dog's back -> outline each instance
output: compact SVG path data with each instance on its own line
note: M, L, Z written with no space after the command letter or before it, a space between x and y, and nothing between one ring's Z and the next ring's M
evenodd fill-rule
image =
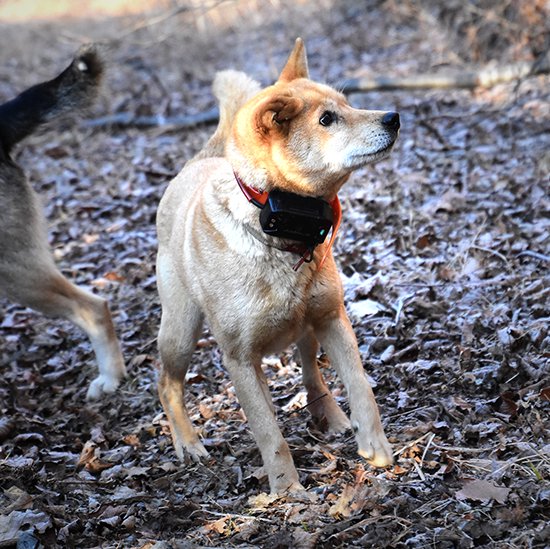
M38 84L26 90L13 99L0 106L0 161L6 161L12 148L19 142L32 133L39 127L58 117L71 111L83 109L91 105L97 94L103 73L103 64L94 46L85 46L79 51L71 64L60 74L52 80Z

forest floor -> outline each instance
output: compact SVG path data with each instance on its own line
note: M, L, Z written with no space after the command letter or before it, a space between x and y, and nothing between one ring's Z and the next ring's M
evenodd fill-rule
M291 350L264 362L282 427L309 498L271 498L260 457L212 338L205 328L189 377L188 409L212 457L203 463L178 463L156 390L159 360L156 342L160 312L155 280L156 237L154 223L157 204L169 181L208 138L214 126L184 129L164 124L154 127L66 125L31 138L16 155L44 200L53 251L62 271L72 280L109 299L130 374L115 394L92 404L83 399L96 367L88 339L69 323L45 317L4 300L0 304L0 547L198 548L203 547L542 548L550 545L550 442L549 438L550 290L550 77L540 76L487 89L402 91L351 95L353 106L401 112L402 130L391 158L356 173L340 194L345 217L334 251L343 276L347 305L396 459L392 469L373 469L358 456L352 434L328 437L311 424L300 379L300 366ZM26 87L56 74L68 63L82 40L109 41L106 89L89 118L121 113L167 117L205 112L215 105L209 86L216 71L229 67L244 70L266 85L275 79L298 34L306 40L312 78L334 84L352 76L416 74L448 67L458 70L495 58L501 62L533 59L528 36L506 18L474 19L467 10L435 14L436 2L322 2L227 3L201 16L197 10L173 14L16 22L0 21L0 100L6 100ZM324 360L323 371L340 404L347 410L346 394ZM530 12L533 41L549 30Z

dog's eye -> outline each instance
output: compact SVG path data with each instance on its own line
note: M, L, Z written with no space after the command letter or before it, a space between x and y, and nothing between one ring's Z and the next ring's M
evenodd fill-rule
M330 111L325 111L321 116L319 120L319 123L324 126L328 127L329 126L334 122L335 122L337 118L335 113Z

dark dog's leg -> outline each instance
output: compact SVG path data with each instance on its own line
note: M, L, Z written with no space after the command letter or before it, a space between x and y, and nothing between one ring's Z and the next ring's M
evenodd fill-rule
M88 400L98 398L101 394L114 392L126 372L122 356L107 303L105 300L79 288L70 282L54 268L43 270L41 265L31 265L27 279L18 281L17 295L12 295L19 302L47 315L63 317L70 320L86 332L91 341L99 365L99 375L91 384L87 393ZM27 276L24 272L19 271L21 277Z
M350 421L335 401L322 376L318 366L317 358L317 354L319 346L312 330L308 330L304 336L298 341L297 346L300 353L302 364L303 381L307 391L308 409L318 425L322 428L326 428L330 431L335 432L343 432L351 427Z
M13 166L0 165L0 198L4 208L0 238L0 293L19 303L48 315L63 317L72 321L83 329L89 336L98 360L99 375L92 383L87 394L87 398L97 398L104 392L113 392L125 374L125 367L107 304L104 300L76 287L66 279L55 266L47 241L46 222L39 200L21 170Z

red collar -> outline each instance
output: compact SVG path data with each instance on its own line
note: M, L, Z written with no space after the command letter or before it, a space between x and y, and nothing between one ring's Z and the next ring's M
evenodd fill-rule
M318 270L321 269L332 247L341 222L342 213L340 200L339 202L337 194L334 199L329 203L333 211L334 217L334 222L331 233L330 239L324 253L318 266ZM268 197L268 192L264 191L260 191L248 185L234 172L235 178L241 190L249 202L260 208L266 205ZM284 248L284 251L295 253L301 256L300 260L293 267L295 271L305 262L311 261L313 254L312 250L305 245L294 244Z
M253 187L249 186L240 178L236 172L234 172L235 178L241 190L249 202L260 208L262 208L266 204L268 197L268 193L265 191L259 191Z

